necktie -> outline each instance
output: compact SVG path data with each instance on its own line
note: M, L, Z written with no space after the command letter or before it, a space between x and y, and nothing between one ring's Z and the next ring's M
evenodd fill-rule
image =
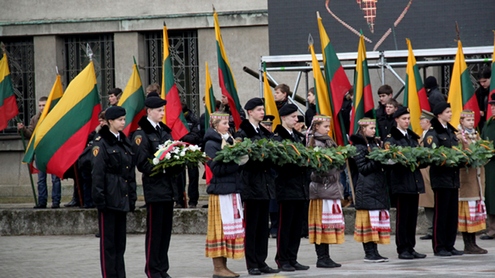
M299 140L299 139L295 133L292 133L293 140L294 139L297 143Z
M257 128L255 129L258 134L260 133L260 131L259 127L255 127Z

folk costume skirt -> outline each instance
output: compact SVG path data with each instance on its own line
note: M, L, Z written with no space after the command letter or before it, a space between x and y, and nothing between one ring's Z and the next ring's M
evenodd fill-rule
M484 219L480 219L476 220L471 217L469 205L468 201L459 201L458 218L458 231L461 232L473 233L487 229L486 228L486 220Z
M310 244L340 244L344 243L345 239L344 234L344 228L338 228L326 227L322 224L323 204L323 199L311 199L309 206L309 215L308 220L309 240Z
M370 242L374 242L380 244L390 244L390 231L380 231L372 229L371 222L368 210L356 210L356 211L356 212L354 238L357 242L361 242L365 243Z
M212 258L223 257L231 259L239 259L244 257L244 237L239 237L232 239L225 239L221 216L219 195L209 194L208 213L208 224L206 244L205 252L205 256Z

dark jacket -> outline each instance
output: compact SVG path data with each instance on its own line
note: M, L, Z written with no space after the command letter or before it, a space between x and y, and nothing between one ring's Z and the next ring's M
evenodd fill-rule
M241 173L241 178L243 187L241 196L243 200L264 200L275 199L275 189L274 178L271 172L272 164L268 161L264 161L262 162L249 160L244 166ZM268 139L272 137L272 133L263 127L264 126L259 125L260 133L256 132L252 124L246 119L241 123L240 128L236 134L235 138L248 138L254 141L266 138Z
M189 133L185 135L181 138L181 141L197 145L201 143L202 139L200 132L200 125L199 120L196 116L191 110L187 109L183 112L188 125L189 131Z
M387 115L385 109L386 109L386 105L384 105L380 102L378 102L378 107L375 111L377 121L378 120L382 117L388 116Z
M403 194L416 194L425 193L424 181L420 169L416 169L412 173L409 168L398 164L388 167L390 180L389 183L394 194L398 193ZM393 127L385 142L385 146L389 145L402 146L419 147L418 140L421 138L411 130L407 129L408 139L403 134L397 127Z
M160 132L155 129L148 120L146 115L144 116L138 121L139 127L135 132L133 136L133 148L135 153L137 169L142 173L142 180L145 199L146 203L158 202L173 201L173 180L180 171L179 169L172 169L168 170L164 173L161 173L151 176L154 165L149 161L154 158L154 154L158 149L159 146L168 140L172 140L171 129L161 122L159 124L161 128Z
M312 122L313 117L315 116L317 112L316 109L316 105L314 104L309 104L307 109L305 113L305 123L308 128L309 128Z
M478 106L480 110L480 112L482 111L484 115L480 116L480 120L477 127L478 127L481 132L483 128L486 121L486 116L488 107L488 103L489 89L485 89L482 85L476 89L475 94L478 102Z
M458 131L453 126L447 123L447 130L443 127L437 118L433 118L430 122L431 126L425 135L425 138L423 142L424 147L432 148L434 143L437 147L444 146L450 148L458 145L458 140L455 133ZM431 185L432 189L439 188L460 188L460 175L458 167L451 167L431 165L429 172Z
M386 113L380 117L377 117L377 121L379 132L380 137L383 142L385 140L392 129L392 128L396 126L396 124L395 120L392 115L387 115Z
M353 134L350 139L356 147L357 153L350 161L353 165L353 170L352 174L353 178L355 194L355 208L361 210L374 210L389 209L389 200L385 173L382 164L366 157L369 153L368 146L368 142L371 150L375 148L380 148L377 142L372 138L367 138L367 142L361 134Z
M276 190L276 198L278 201L295 200L309 200L309 192L307 176L308 176L308 168L295 164L286 164L276 169L278 173L275 180ZM302 143L299 139L295 139L282 125L278 125L275 130L273 139L280 142L287 139L296 142ZM298 134L297 138L302 135L293 129L294 134Z
M428 93L428 99L430 106L431 111L433 111L434 107L437 103L445 102L446 101L445 97L440 91L438 87L433 87Z
M94 141L92 152L93 157L92 162L92 196L94 203L98 209L110 209L122 211L133 211L135 208L135 203L137 199L136 191L135 172L129 169L133 169L134 163L133 158L132 145L123 133L119 132L120 141L111 132L107 126L104 126L99 132L97 137Z
M233 162L225 163L218 161L214 161L217 152L221 150L222 138L220 134L212 128L210 128L206 131L205 138L205 153L212 159L207 162L207 165L210 169L213 175L206 190L208 194L222 195L234 193L240 193L242 189L242 185L240 181L240 169L239 165ZM229 144L233 143L231 138L229 138Z

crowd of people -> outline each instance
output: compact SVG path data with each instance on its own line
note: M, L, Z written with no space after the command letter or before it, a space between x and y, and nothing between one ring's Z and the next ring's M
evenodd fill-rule
M489 229L480 239L493 239L495 235L495 189L484 185L494 181L495 162L473 169L431 165L423 165L414 171L393 161L382 163L367 157L372 150L394 146L432 148L438 146L468 148L470 143L482 139L495 140L492 117L486 120L480 136L474 125L475 113L470 110L462 111L458 128L451 125L452 109L440 92L435 77L428 77L425 82L432 111L423 111L421 118L422 134L417 134L410 129L411 115L408 108L397 102L389 85L378 88L379 104L374 118L367 115L358 122L358 131L347 138L356 148L357 154L348 160L347 166L322 172L295 164L275 165L268 161L252 161L246 154L236 162L214 161L217 152L246 138L253 140L270 139L276 141L287 140L304 144L309 147L334 148L338 145L328 134L331 129L331 116L316 114L314 89L308 91L308 109L303 117L290 98L290 88L284 84L276 86L274 96L281 122L277 127L272 127L273 115L265 115L264 99L254 98L247 101L241 114L242 121L237 131L226 98L216 105L218 111L210 115L208 126L183 104L182 110L189 124L190 133L180 140L201 146L210 159L205 166L211 174L208 180L208 219L205 256L212 259L214 278L240 276L227 267L227 259L245 259L249 275L307 270L311 267L300 263L297 256L302 237L315 246L316 268L334 268L342 266L330 257L330 244L344 244L345 222L342 208L350 205L355 208L354 240L363 244L364 262L388 262L388 258L379 253L378 244L390 244L390 207L397 209L395 242L398 259L422 259L427 256L415 250L418 207L424 204L426 217L431 221L432 230L423 238L431 239L434 256L456 256L466 254L486 254L486 250L477 245L475 235L486 228L485 220L488 216ZM159 97L159 84L152 84L147 88L145 104L147 114L140 119L139 128L127 138L123 132L126 110L116 105L122 90L114 90L109 98L109 108L100 114L101 124L88 140L88 145L78 161L75 169L81 169L81 181L69 206L82 205L98 208L102 277L125 277L124 257L126 237L126 213L134 211L137 197L135 169L141 172L146 211L145 270L147 277L169 277L168 249L170 244L174 207L197 207L199 172L197 167L182 168L175 166L155 175L151 161L159 145L172 138L170 128L162 123L166 101ZM477 97L495 113L495 95L489 99L486 90L490 75L485 70L480 76L481 89L476 92ZM46 174L40 172L38 186L40 203L34 208L46 208ZM269 237L276 237L277 244L274 269L267 264ZM348 120L353 97L351 91L345 95L340 114ZM53 176L53 208L60 207L60 179ZM17 128L28 138L40 115L35 115L28 128L20 124ZM463 233L464 251L454 249L457 231ZM186 172L189 176L188 192L189 203L185 197ZM39 100L42 111L46 97ZM433 193L433 198L426 196L425 192Z

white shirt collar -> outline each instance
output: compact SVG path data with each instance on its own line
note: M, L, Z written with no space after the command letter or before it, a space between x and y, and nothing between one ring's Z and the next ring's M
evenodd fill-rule
M148 117L147 118L147 119L156 130L156 127L159 126L159 124L153 121Z

